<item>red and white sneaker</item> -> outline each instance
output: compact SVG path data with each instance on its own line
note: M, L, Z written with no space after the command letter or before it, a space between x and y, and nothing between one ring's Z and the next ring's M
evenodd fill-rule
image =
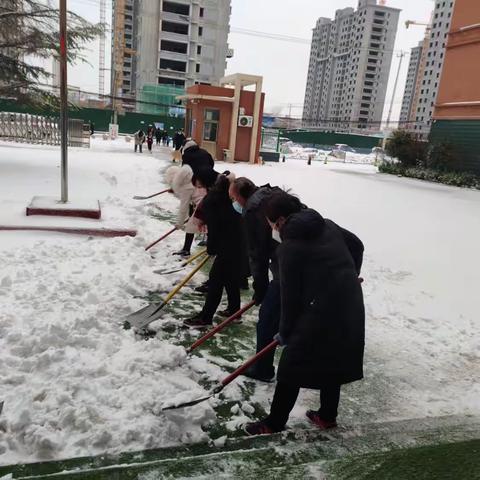
M322 419L317 411L312 410L308 410L306 413L307 418L321 430L325 430L337 427L337 422L335 421L329 421Z

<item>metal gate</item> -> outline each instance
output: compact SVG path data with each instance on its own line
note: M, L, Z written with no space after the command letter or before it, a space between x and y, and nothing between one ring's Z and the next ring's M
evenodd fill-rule
M60 127L58 118L22 113L0 112L0 140L24 143L51 145L60 145ZM87 124L85 126L83 120L75 119L69 119L68 126L68 146L90 148L90 132Z

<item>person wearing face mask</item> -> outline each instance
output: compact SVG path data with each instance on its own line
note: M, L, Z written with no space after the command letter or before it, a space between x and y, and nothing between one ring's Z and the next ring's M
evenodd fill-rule
M257 327L257 343L256 348L258 352L270 343L278 329L280 314L280 298L275 251L279 243L272 238L272 231L267 221L263 207L266 201L276 192L282 192L280 188L267 185L258 188L249 178L241 177L236 179L231 183L229 192L233 207L237 212L242 214L246 231L250 271L253 281L254 298L256 305L260 305ZM250 368L244 372L247 377L266 382L272 382L275 376L274 359L275 351L271 351ZM273 275L270 282L269 269Z
M242 260L245 247L242 232L241 216L233 208L229 196L229 180L228 175L218 175L215 183L201 203L198 214L199 218L208 229L207 244L207 253L215 258L209 274L206 300L202 310L191 318L184 321L185 326L196 328L206 327L212 324L213 318L221 301L224 289L226 291L228 304L227 309L216 313L222 317L229 317L240 309L240 282L242 274Z
M275 339L284 347L278 368L276 388L269 416L258 422L247 424L244 430L251 435L268 434L284 430L290 413L295 404L300 388L320 390L320 409L306 411L306 417L320 429L335 428L341 385L363 379L364 327L364 301L359 276L363 258L363 244L354 234L325 219L315 210L307 208L295 197L284 192L271 196L264 207L270 227L279 235L282 243L277 249L281 303L281 317L279 331Z

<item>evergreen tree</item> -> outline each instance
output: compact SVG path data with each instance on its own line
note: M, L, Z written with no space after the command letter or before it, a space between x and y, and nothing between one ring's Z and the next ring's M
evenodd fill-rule
M0 97L16 101L20 103L41 106L58 103L56 95L49 92L41 87L51 75L44 67L36 65L32 62L39 59L43 60L52 59L59 56L59 9L54 7L50 0L0 0ZM82 53L83 45L103 33L104 26L100 24L93 24L73 12L67 11L67 42L68 62L72 64L79 61L87 61Z

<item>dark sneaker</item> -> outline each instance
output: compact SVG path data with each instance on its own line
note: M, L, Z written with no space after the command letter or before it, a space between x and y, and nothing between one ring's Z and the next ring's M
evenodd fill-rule
M190 251L181 249L183 250L175 252L171 255L177 255L183 257L189 257L190 255Z
M208 293L208 283L205 283L195 288L195 292L199 293L204 294Z
M276 432L272 429L263 421L259 421L257 422L249 423L244 426L244 430L247 434L251 436L262 435L270 435Z
M307 418L320 429L323 430L329 429L337 427L337 422L335 421L329 421L322 419L317 411L312 410L308 410L306 413Z
M202 328L207 327L212 325L212 323L213 322L205 320L201 314L198 314L193 317L184 321L184 325L191 328Z
M267 383L272 383L275 379L275 374L269 375L264 375L260 374L255 370L251 368L250 368L246 370L245 370L242 375L252 379Z
M207 241L205 240L201 240L197 245L201 247L206 247L207 245Z
M226 309L222 311L217 311L216 314L219 317L225 319L229 318L237 312L238 310L232 312L231 310L227 309ZM241 324L242 322L242 317L240 316L233 320L233 323L237 324Z

